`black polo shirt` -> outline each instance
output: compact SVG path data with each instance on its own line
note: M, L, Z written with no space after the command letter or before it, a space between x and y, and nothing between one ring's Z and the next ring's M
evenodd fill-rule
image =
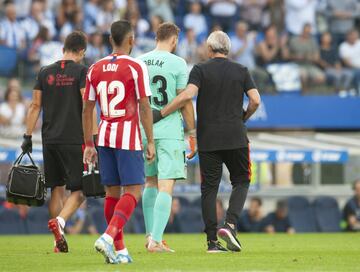
M248 90L256 88L255 84L249 73L247 68L239 64L224 58L214 58L202 63L194 66L189 77L189 84L195 84L199 89L197 103L197 124L198 146L199 151L211 151L235 149L248 146L247 132L246 127L243 121L243 99Z
M84 66L73 61L68 60L66 61L59 61L44 67L39 72L34 89L42 91L42 106L43 114L42 139L44 144L83 144L82 115L82 97L79 89L85 88L87 68Z

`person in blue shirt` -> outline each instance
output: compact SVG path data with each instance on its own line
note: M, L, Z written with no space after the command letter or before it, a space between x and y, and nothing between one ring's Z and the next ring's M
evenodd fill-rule
M343 219L347 222L347 226L346 230L351 231L360 231L360 179L359 179L354 182L353 188L354 192L354 196L350 199L349 199L344 208L343 213Z
M250 201L249 208L242 213L238 222L238 231L241 232L262 232L264 228L263 219L263 214L261 209L262 205L262 200L258 197L253 197Z
M264 222L265 228L265 232L270 233L284 232L287 233L295 233L295 231L291 224L291 223L288 216L288 209L286 201L282 200L279 200L276 205L276 210L265 217Z

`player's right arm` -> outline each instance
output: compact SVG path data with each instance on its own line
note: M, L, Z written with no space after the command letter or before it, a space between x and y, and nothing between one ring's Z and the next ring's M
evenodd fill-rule
M83 129L85 148L84 152L83 159L84 164L94 164L97 160L97 154L93 140L93 116L96 100L96 93L95 89L91 80L92 68L90 68L88 74L86 78L86 82L85 91L83 97L83 108L82 119Z

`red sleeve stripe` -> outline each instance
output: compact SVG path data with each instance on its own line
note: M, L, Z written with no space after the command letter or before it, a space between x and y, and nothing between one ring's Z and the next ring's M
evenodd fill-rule
M129 65L132 75L132 76L134 80L135 88L137 99L140 99L141 98L139 90L138 81L138 74L136 70L130 65Z

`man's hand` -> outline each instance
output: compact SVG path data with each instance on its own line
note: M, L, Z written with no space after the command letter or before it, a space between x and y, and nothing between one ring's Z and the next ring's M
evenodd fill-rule
M189 132L188 140L191 153L187 154L187 159L192 160L190 159L194 158L197 153L197 141L196 134L195 130Z
M23 142L21 146L22 151L25 153L32 153L32 137L33 136L24 134L23 137Z
M95 164L97 161L97 152L94 146L86 146L84 152L83 159L83 163L88 165L91 164Z
M154 124L161 120L162 118L163 120L163 115L162 117L161 111L154 109L152 109L153 121Z
M152 163L154 161L155 157L155 147L154 142L150 142L147 144L146 155L146 160L149 162L147 163Z

